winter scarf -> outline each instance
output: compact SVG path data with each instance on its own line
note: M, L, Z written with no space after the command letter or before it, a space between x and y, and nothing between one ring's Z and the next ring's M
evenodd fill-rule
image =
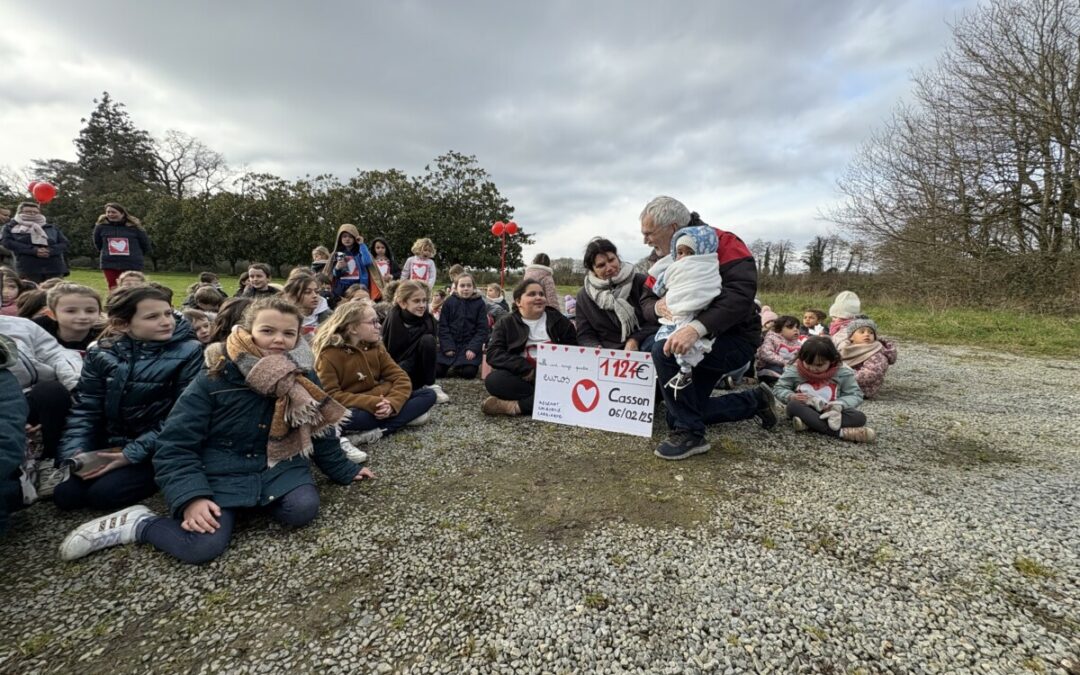
M45 216L40 214L32 215L24 214L20 213L14 217L14 221L18 224L12 228L12 232L16 234L22 234L29 233L31 237L31 243L35 246L48 246L48 238L43 228L46 223Z
M798 373L805 381L816 384L821 382L833 380L837 373L841 364L839 363L834 364L825 371L818 373L813 372L807 369L805 365L801 359L797 359L795 363Z
M840 345L839 350L844 363L848 366L853 368L865 362L870 358L883 350L883 344L879 341L875 341L868 344L854 344L847 340Z
M593 300L600 309L614 312L620 324L621 330L621 341L625 342L632 333L638 329L639 325L638 318L633 306L627 300L632 289L635 270L631 265L621 265L620 270L616 276L608 281L601 280L590 271L585 278L585 287L587 295Z
M312 437L330 427L337 428L348 419L350 412L302 374L312 369L308 350L298 350L280 355L266 355L255 345L249 332L236 327L226 340L224 349L243 375L249 388L264 396L276 398L267 448L268 468L297 456L310 457L313 452Z

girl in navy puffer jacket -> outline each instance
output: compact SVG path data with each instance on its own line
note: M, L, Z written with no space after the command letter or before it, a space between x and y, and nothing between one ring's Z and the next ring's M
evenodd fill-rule
M150 460L156 449L158 435L176 400L202 368L202 349L186 320L176 318L166 293L153 287L142 286L119 291L109 299L107 310L109 322L107 333L87 354L75 392L76 402L69 415L60 448L61 459L68 459L80 453L103 450L108 453L109 463L81 477L74 475L55 487L54 500L59 508L67 510L81 508L112 509L139 502L157 491Z

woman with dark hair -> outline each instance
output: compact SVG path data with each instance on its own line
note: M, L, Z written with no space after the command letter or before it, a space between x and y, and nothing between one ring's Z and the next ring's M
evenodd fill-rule
M541 282L526 278L514 290L512 295L514 305L511 313L504 316L494 326L486 355L487 361L492 370L483 382L490 396L483 401L482 410L485 414L514 416L531 413L535 386L536 366L536 345L544 343L578 345L573 325L557 310L547 306L547 299Z
M659 327L655 306L658 299L646 285L647 275L636 273L631 265L623 265L613 242L602 238L594 238L587 246L584 257L584 264L587 271L583 287L577 295L575 320L579 345L631 351L650 351L652 339Z
M14 218L5 225L0 233L0 244L12 252L16 261L16 267L21 277L39 284L47 279L69 275L69 271L64 256L69 242L57 226L47 222L37 203L28 201L19 204Z
M140 271L144 269L145 256L151 252L151 242L139 219L132 217L123 206L113 201L105 205L103 214L97 218L93 234L94 245L100 255L100 267L105 277L110 292L116 285L121 272L132 270Z
M88 351L76 390L76 402L68 417L60 448L62 460L97 451L108 462L79 476L74 475L56 486L53 497L57 506L66 511L80 508L115 509L137 503L157 491L150 460L156 449L159 432L179 396L202 368L202 348L185 319L177 320L166 293L149 285L119 290L109 297L107 308L108 324L96 347Z

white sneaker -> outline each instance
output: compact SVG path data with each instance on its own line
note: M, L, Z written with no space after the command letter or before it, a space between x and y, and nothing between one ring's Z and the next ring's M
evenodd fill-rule
M450 403L450 397L442 390L441 385L435 384L431 385L426 385L425 388L430 389L435 392L436 396L436 402L440 404L446 403Z
M116 545L133 543L135 541L137 525L143 520L156 515L143 505L136 505L88 522L74 529L61 544L59 550L62 559L68 561L77 559L99 550Z
M353 462L359 464L366 462L368 458L368 454L358 448L350 441L348 437L342 436L340 439L340 447L348 459Z
M406 426L420 426L425 424L429 421L430 415L430 411L424 413L418 417L411 421L406 424Z
M383 434L383 430L379 428L348 435L346 439L354 445L368 444L379 440Z
M37 483L36 487L38 498L46 498L51 497L56 486L63 481L68 479L70 473L68 467L55 468L53 459L44 459L38 461L37 470Z

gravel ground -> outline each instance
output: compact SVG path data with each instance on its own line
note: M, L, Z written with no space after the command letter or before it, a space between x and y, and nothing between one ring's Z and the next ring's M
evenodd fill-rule
M0 605L0 671L15 673L136 672L489 672L1064 673L1057 663L1080 655L1080 370L1076 363L1022 358L970 350L906 345L879 399L863 407L880 436L877 446L860 446L783 428L766 434L751 421L710 430L711 453L671 464L652 457L653 441L519 420L482 419L480 382L446 384L453 403L436 408L432 424L371 445L376 482L346 489L323 483L324 512L312 527L290 533L257 515L242 525L228 553L201 569L184 566L146 546L119 547L68 565L57 560L56 547L67 531L87 517L60 514L47 502L18 515L1 547L3 600Z

